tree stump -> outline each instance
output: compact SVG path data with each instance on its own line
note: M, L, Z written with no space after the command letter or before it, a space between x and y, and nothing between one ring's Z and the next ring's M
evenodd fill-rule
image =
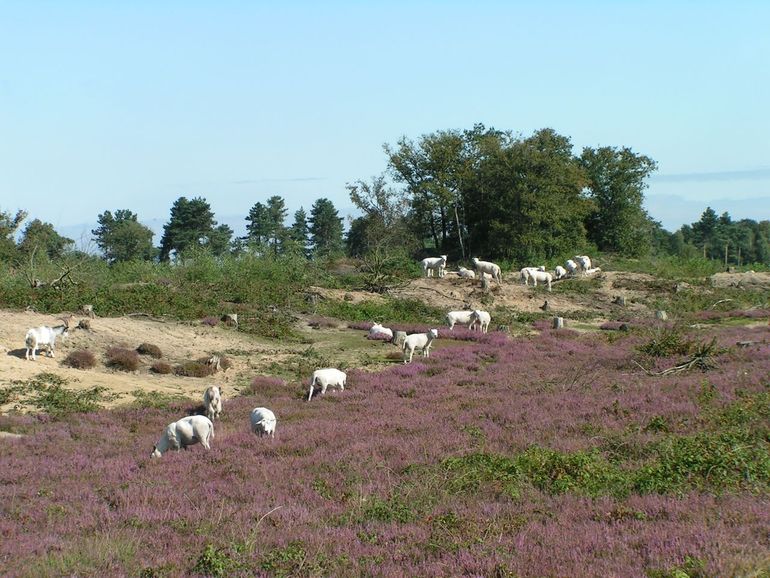
M553 329L563 329L564 327L564 319L561 317L554 317L553 320Z

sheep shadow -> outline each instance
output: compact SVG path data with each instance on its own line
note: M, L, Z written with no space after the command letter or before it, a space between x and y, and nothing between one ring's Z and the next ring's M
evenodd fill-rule
M13 356L21 359L25 359L26 355L26 348L21 348L17 349L9 350L7 353L8 356ZM40 351L38 351L37 355L40 355Z

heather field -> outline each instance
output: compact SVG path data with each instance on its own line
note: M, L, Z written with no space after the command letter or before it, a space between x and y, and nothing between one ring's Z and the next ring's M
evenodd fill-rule
M0 573L4 576L535 576L768 576L770 572L770 332L765 311L749 324L722 324L718 318L690 327L649 323L621 331L578 332L546 329L522 337L494 331L485 336L443 329L432 356L404 366L397 360L381 371L350 370L348 388L306 401L303 385L255 374L248 394L226 399L211 451L198 447L152 460L148 454L166 424L196 409L194 404L171 400L77 414L1 417L0 429L25 435L0 444ZM268 405L279 417L275 440L255 437L247 426L251 408ZM701 359L689 369L656 375L687 361Z

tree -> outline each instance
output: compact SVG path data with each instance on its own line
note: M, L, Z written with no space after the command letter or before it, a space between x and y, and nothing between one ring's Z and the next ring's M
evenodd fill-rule
M247 223L247 238L249 242L259 244L267 243L269 236L269 228L268 209L263 203L257 202L250 210L246 219Z
M526 138L488 140L483 144L484 150L476 170L477 174L467 192L468 222L471 243L475 252L529 263L566 254L585 244L584 220L590 208L590 202L581 194L586 183L584 173L574 157L570 140L550 129L543 129Z
M649 157L637 154L628 148L603 147L596 149L585 147L580 160L588 178L589 197L597 204L595 210L588 220L588 236L600 250L615 252L631 256L638 256L648 251L654 226L643 207L643 191L647 186L646 179L657 167L657 163Z
M165 262L169 260L171 252L182 253L187 249L197 247L208 247L214 255L221 255L229 249L232 235L232 230L226 225L217 226L213 213L208 203L202 198L196 198L189 200L185 197L179 197L172 207L170 220L165 226L160 248L160 260Z
M343 249L343 224L338 212L331 201L325 198L317 199L311 209L310 223L309 228L313 251L316 256L332 256L340 254Z
M309 227L307 220L307 214L302 206L294 214L294 220L288 232L287 252L292 253L300 254L306 257L308 256L308 249Z
M0 210L0 261L12 261L17 257L18 251L14 237L20 225L27 217L27 213L22 210L17 210L15 216Z
M91 231L94 236L96 244L102 251L106 260L111 263L135 260L151 260L155 257L156 251L152 244L153 232L150 228L138 222L138 215L127 209L119 209L113 215L110 211L106 211L98 216L99 227Z
M50 223L45 223L38 219L34 219L33 221L29 222L23 232L18 245L19 252L23 255L28 256L35 254L40 255L45 255L52 260L60 259L68 249L72 249L74 244L74 240L59 235Z

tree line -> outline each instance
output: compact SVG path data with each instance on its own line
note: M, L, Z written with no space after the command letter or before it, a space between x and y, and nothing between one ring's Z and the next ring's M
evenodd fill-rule
M263 255L300 255L310 259L347 254L381 270L388 262L417 258L427 253L448 254L452 259L469 260L472 255L524 264L557 259L580 252L608 252L634 257L655 253L724 260L726 265L770 261L770 221L732 220L727 212L720 216L707 207L699 221L670 234L642 208L648 177L658 168L655 161L626 147L586 147L575 155L570 139L548 128L524 136L479 125L467 130L443 130L383 146L387 163L381 175L347 184L348 194L361 215L351 221L346 235L339 212L328 198L318 198L307 214L303 207L296 211L290 224L284 198L275 195L254 204L245 218L247 235L236 238L230 226L218 224L206 199L181 197L174 202L157 248L152 243L154 234L129 208L102 212L92 233L104 259L111 263L138 260L166 262L192 249L204 249L216 255L250 252ZM15 243L16 232L28 215L22 210L14 215L0 211L0 258L11 261L38 255L55 259L72 250L73 241L59 235L51 225L36 219L28 223Z

